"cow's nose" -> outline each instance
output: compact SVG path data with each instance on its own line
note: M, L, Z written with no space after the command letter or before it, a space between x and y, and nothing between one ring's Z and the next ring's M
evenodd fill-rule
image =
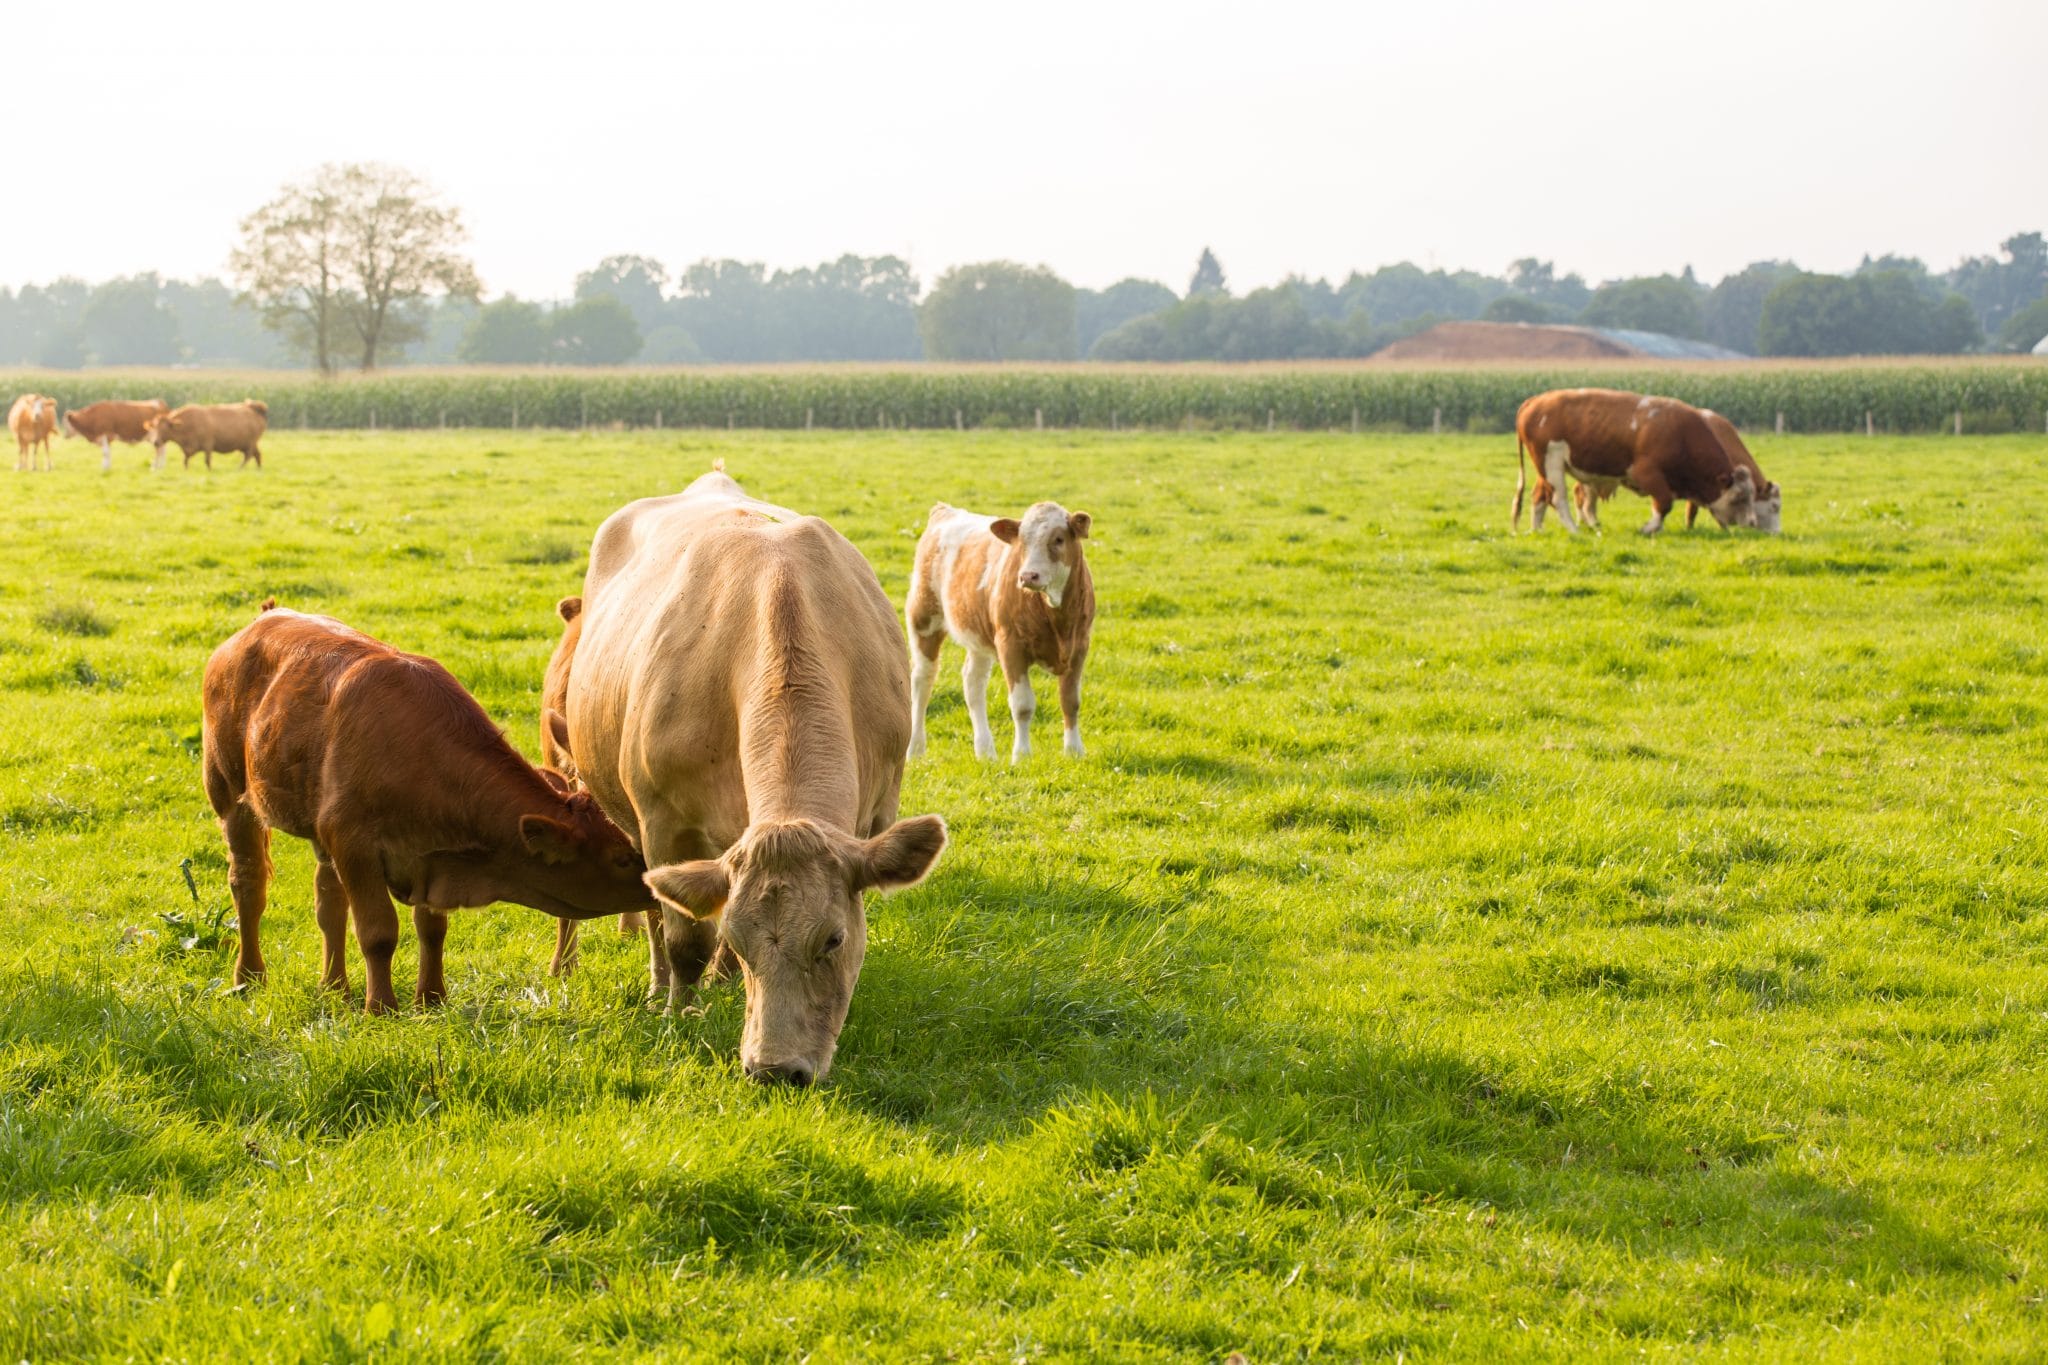
M1020 586L1027 588L1038 586L1042 581L1042 575L1036 572L1026 572L1020 573L1018 580Z
M763 1084L789 1084L799 1088L809 1087L814 1078L814 1070L807 1063L793 1062L762 1064L748 1069L749 1078Z

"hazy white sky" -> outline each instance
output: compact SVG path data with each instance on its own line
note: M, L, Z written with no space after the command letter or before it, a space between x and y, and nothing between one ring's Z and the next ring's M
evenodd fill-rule
M1317 5L1290 3L736 4L437 5L428 0L323 6L195 0L176 6L49 0L16 17L6 120L16 165L0 236L0 284L156 270L175 277L222 272L239 217L324 160L390 160L424 175L464 210L486 289L559 297L603 254L639 251L676 268L708 255L805 265L848 251L906 255L927 283L948 265L999 257L1049 265L1082 286L1147 275L1184 289L1196 254L1211 245L1240 290L1296 272L1335 277L1397 260L1498 272L1523 254L1599 279L1692 266L1708 281L1761 257L1838 271L1870 251L1920 255L1939 270L2022 229L2048 229L2048 0L1953 0L1949 3L1505 3L1459 0Z

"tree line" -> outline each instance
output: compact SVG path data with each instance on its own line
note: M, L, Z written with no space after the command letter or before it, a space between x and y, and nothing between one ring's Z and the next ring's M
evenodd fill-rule
M1046 267L996 261L945 270L927 291L903 259L849 255L808 268L777 270L738 260L702 260L674 274L649 255L611 255L578 277L570 300L483 299L460 212L404 169L354 163L323 168L246 217L229 261L231 280L166 281L153 274L0 289L0 362L72 369L88 365L285 365L295 360L323 371L405 364L640 364L946 360L1216 361L1356 357L1445 320L1563 323L1658 332L1770 357L2028 350L2048 332L2048 247L2039 231L2013 234L1991 253L1936 274L1914 257L1869 256L1849 275L1809 273L1788 262L1759 261L1707 287L1691 271L1591 284L1530 257L1498 276L1397 263L1336 282L1301 277L1234 295L1219 261L1205 248L1182 292L1136 277L1100 290L1077 288Z

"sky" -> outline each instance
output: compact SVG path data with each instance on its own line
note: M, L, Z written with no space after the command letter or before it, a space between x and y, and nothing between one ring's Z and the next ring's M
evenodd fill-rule
M1594 281L1691 267L1708 282L1761 258L1845 271L1867 253L1917 255L1941 271L2021 230L2048 229L2048 5L2044 0L1931 3L1414 3L870 3L460 5L363 0L345 8L193 0L177 7L70 0L36 7L32 46L48 60L11 63L7 126L17 158L0 239L0 285L150 271L183 278L223 272L241 218L325 161L389 161L423 176L462 210L486 293L563 298L580 272L612 252L649 254L675 269L709 256L805 266L849 252L906 256L927 284L950 265L999 258L1046 265L1088 288L1139 275L1183 289L1201 248L1212 247L1239 292L1296 273L1333 278L1397 261L1496 273L1530 255Z

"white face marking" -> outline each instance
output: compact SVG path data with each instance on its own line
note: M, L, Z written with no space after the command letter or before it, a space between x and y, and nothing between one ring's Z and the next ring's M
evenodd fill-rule
M1030 591L1042 591L1052 607L1060 605L1071 571L1065 554L1068 539L1072 534L1068 514L1056 504L1042 503L1034 506L1021 522L1016 543L1023 552L1019 572L1018 586Z

